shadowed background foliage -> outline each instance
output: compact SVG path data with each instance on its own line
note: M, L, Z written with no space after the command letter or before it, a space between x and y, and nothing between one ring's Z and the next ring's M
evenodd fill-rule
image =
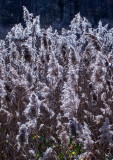
M22 13L23 13L22 8L23 5L27 7L29 11L33 13L35 15L33 16L40 15L41 17L41 26L47 28L51 24L53 28L57 28L60 31L62 27L66 27L69 26L70 22L74 17L74 15L80 12L82 16L84 16L92 23L93 27L97 25L97 24L100 19L106 24L106 23L110 23L110 26L113 26L113 0L94 0L96 1L88 0L0 0L0 38L4 38L6 34L13 25L22 22L23 24Z

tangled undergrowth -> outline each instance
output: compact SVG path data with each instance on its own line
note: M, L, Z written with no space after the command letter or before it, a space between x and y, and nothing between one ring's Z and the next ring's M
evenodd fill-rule
M5 40L0 40L0 160L108 160L113 159L113 93L113 28L108 29L108 25L104 26L102 25L101 21L96 29L92 28L91 25L86 18L82 18L78 13L72 21L69 30L62 29L62 35L58 34L57 30L53 31L51 27L46 30L40 28L40 17L38 16L34 18L24 6L24 18L26 25L25 29L21 24L15 25L7 35Z

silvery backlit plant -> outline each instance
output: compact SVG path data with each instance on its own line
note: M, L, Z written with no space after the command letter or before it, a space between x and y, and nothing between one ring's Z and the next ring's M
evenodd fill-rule
M113 159L113 87L113 28L109 29L107 25L103 26L101 20L99 23L97 28L92 28L91 25L86 18L82 18L79 12L72 21L70 27L70 31L63 28L61 34L58 33L56 29L54 32L51 26L47 29L42 29L40 26L40 15L34 18L25 7L23 7L24 13L25 29L21 24L15 25L7 35L5 40L0 40L0 159L15 160L81 160L96 160Z

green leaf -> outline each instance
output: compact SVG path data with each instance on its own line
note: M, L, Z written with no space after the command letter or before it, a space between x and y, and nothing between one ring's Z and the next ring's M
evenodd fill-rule
M72 151L71 155L76 155L75 151Z
M80 154L84 152L81 145L78 143L77 142L76 147L77 153Z
M73 138L71 136L70 140L70 144L72 144Z
M40 157L40 153L37 153L37 158L39 158Z
M61 160L65 160L62 152L60 153L59 154L59 159Z
M45 145L46 142L46 140L45 136L43 136L40 137Z
M47 146L50 147L51 147L51 140L47 140Z
M6 143L8 143L8 140L6 140Z
M105 154L106 158L105 160L111 160L111 157L110 156Z

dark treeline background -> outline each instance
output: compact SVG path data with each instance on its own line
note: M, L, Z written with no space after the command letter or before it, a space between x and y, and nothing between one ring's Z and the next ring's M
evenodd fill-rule
M104 24L109 23L111 27L112 25L113 27L113 0L65 0L0 0L0 38L3 38L7 32L14 24L22 22L23 24L22 15L23 14L22 7L23 5L27 7L29 11L33 13L35 17L35 15L40 15L41 17L41 26L46 28L51 24L53 28L57 28L59 31L62 27L66 27L65 28L69 26L70 22L74 17L74 15L80 12L82 16L84 16L92 23L93 27L97 26L98 22L101 18Z

